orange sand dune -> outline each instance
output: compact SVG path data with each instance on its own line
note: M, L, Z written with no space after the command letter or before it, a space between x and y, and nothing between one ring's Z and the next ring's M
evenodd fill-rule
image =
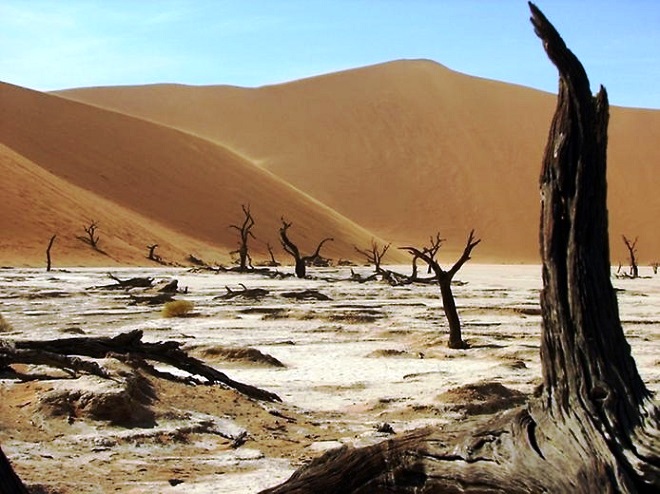
M0 172L3 178L0 182L0 193L3 209L0 218L0 266L38 266L46 264L46 249L51 235L57 235L51 250L52 268L75 265L80 266L107 266L133 264L146 264L147 245L159 244L155 252L167 260L181 260L191 253L210 261L224 259L216 248L175 232L93 193L80 188L52 174L3 145L0 145ZM89 226L91 219L98 222L98 252L78 237L86 237L84 227Z
M474 254L475 260L538 261L538 179L541 158L554 106L555 96L526 88L462 75L430 61L400 61L282 84L251 89L224 86L196 87L169 85L81 89L62 92L64 96L135 115L211 139L243 155L376 234L400 244L421 244L436 230L449 239L444 252L455 256L471 227L484 239ZM657 169L660 158L660 112L612 108L609 157L610 208L613 262L627 258L619 235L639 236L639 255L647 261L660 258L660 231L657 220L660 210Z
M266 241L272 244L281 261L285 259L276 239L281 215L294 223L289 233L305 252L327 235L336 238L323 253L334 258L354 256L354 245L366 245L372 238L371 234L273 175L218 145L182 132L138 119L54 96L5 84L0 86L0 159L3 168L1 228L3 232L0 257L4 264L44 263L46 242L55 232L65 239L61 244L69 264L149 264L144 258L147 244L158 243L164 247L160 253L168 261L183 262L184 253L189 252L210 261L227 259L229 251L236 247L236 233L227 226L242 221L241 204L250 203L255 220L253 252L266 253ZM102 246L108 255L100 258L74 236L84 234L82 226L92 219L99 220Z

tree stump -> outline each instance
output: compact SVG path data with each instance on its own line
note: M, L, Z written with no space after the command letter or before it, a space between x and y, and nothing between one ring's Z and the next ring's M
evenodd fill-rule
M639 375L621 326L615 292L611 286L606 201L606 161L608 102L604 88L593 98L584 68L540 10L530 3L534 28L559 73L558 101L543 159L541 178L542 205L540 238L543 267L541 359L543 372L543 389L524 406L495 415L480 422L473 421L438 430L429 428L365 448L345 447L329 452L293 474L287 482L264 493L465 493L527 493L660 492L660 412Z

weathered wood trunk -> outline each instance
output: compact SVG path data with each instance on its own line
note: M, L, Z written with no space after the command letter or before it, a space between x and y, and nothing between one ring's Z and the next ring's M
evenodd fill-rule
M51 250L54 242L56 238L56 235L53 235L50 239L46 250L47 264L47 269L46 269L49 273L51 270Z
M440 287L443 306L443 310L447 319L449 326L449 340L448 347L454 349L459 349L466 348L467 344L462 339L461 325L456 305L451 286L453 280L447 276L442 276L438 278L438 283Z
M2 450L0 448L0 494L28 494L28 490L21 481L14 471L9 461Z
M541 12L530 3L534 28L560 75L558 103L546 147L541 176L541 251L543 259L543 287L541 298L543 320L541 349L544 389L526 405L477 422L458 424L441 430L427 429L359 450L347 447L328 453L297 472L284 484L264 492L273 493L496 493L523 493L536 492L569 493L660 492L660 412L638 373L620 323L616 298L610 279L606 200L606 158L608 106L605 90L592 99L585 70Z

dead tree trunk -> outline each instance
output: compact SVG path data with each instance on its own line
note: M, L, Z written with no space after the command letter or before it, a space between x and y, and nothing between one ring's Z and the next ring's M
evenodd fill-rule
M636 257L636 246L638 238L631 242L625 235L622 235L622 238L628 250L629 254L630 269L629 276L632 278L636 278L639 276L639 272Z
M28 494L28 490L14 471L9 461L1 448L0 450L0 493L5 494Z
M287 231L293 223L286 222L282 217L282 226L280 229L280 235L281 243L285 251L293 257L295 264L295 273L298 278L304 278L306 275L306 265L319 257L321 249L325 242L334 240L331 238L325 238L319 243L313 254L306 256L302 256L297 246L288 238Z
M241 271L245 271L249 269L253 269L252 264L252 260L249 254L248 242L250 237L255 238L253 233L251 231L255 224L253 217L252 217L249 204L241 206L244 214L244 221L240 226L236 225L230 225L229 228L233 228L239 232L239 246L237 250L232 252L231 254L238 254L239 258L239 268Z
M450 333L448 347L454 349L463 349L469 347L462 339L461 325L455 301L451 286L454 276L469 259L472 251L481 241L474 238L474 229L469 234L464 251L458 261L447 271L443 270L435 259L436 254L442 241L438 234L435 241L431 237L431 247L420 250L412 247L405 247L401 249L408 251L415 257L424 260L434 273L440 288L443 306L443 310L448 321Z
M51 271L51 249L56 238L56 235L53 235L50 239L46 250L47 264L47 272Z
M152 244L147 246L148 252L147 258L160 264L164 264L161 256L157 254L155 254L155 250L158 246L158 244Z
M479 423L469 422L440 430L424 430L358 450L346 447L328 453L297 472L282 486L265 491L269 493L468 492L647 493L660 491L660 412L638 373L620 323L615 293L610 281L606 201L606 157L608 105L604 88L592 99L586 73L577 58L569 51L555 29L537 8L530 3L534 28L560 75L558 103L546 147L541 176L542 211L540 240L543 268L541 357L544 381L542 391L525 406L487 418Z

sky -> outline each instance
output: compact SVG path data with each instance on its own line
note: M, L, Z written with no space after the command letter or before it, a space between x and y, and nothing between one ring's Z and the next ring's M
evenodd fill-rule
M170 83L201 85L222 84L251 87L273 84L400 59L431 59L461 73L523 85L556 93L558 76L532 29L526 1L520 0L0 0L0 81L43 91L77 87ZM536 2L585 66L595 92L601 83L607 88L611 105L660 109L660 0L540 0Z

